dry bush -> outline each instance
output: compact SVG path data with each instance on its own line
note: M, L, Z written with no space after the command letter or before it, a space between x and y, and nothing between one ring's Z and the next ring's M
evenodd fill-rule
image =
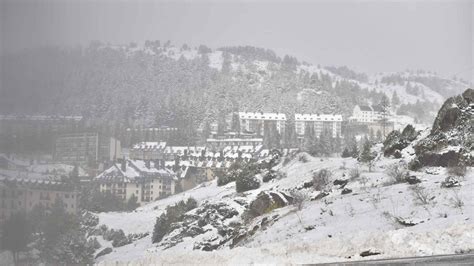
M313 186L315 190L321 191L325 189L329 183L332 176L332 172L330 170L326 169L322 169L319 171L314 173L313 176Z
M306 154L300 154L298 158L299 161L303 163L305 163L309 162L309 159L308 159Z
M304 203L308 198L308 195L305 193L298 191L292 191L290 195L293 199L292 201L292 205L295 206L298 211L302 210Z
M413 194L418 201L421 205L426 205L430 203L433 199L428 193L425 188L420 185L416 185L411 187Z
M349 173L350 180L355 180L359 178L360 176L360 172L358 168L354 168L350 170Z
M407 166L405 163L401 164L396 163L394 164L389 166L387 170L386 171L387 175L391 178L390 183L391 184L396 184L405 182L408 175L408 171Z
M462 209L464 206L465 205L463 200L461 199L460 195L456 192L454 192L454 195L452 199L451 197L451 202L453 207L456 208L458 208L462 210Z
M467 167L464 165L460 165L458 166L449 166L447 170L450 175L454 175L459 177L463 177L465 176L467 171Z

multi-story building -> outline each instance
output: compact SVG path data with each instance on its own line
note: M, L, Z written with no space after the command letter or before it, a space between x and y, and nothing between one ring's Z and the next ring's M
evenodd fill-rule
M164 150L166 146L166 142L141 142L134 145L133 146L130 150L130 159L139 160L157 160L164 159Z
M23 179L11 179L4 178L0 180L0 222L6 219L12 214L19 211L23 211L28 212L37 206L48 208L52 207L58 199L62 202L65 209L68 213L75 214L79 211L78 204L79 200L78 193L73 186L61 182L45 180Z
M383 119L384 112L382 107L377 105L372 106L362 105L361 106L357 105L353 108L353 113L349 120L354 122L365 123L370 123L377 122Z
M125 201L129 200L133 196L137 197L137 203L143 204L171 195L175 193L176 175L164 166L164 162L160 161L128 160L123 160L112 165L112 166L99 175L95 179L100 185L100 191L103 193L110 193Z
M212 150L220 150L228 146L234 147L245 146L252 146L254 147L263 145L263 138L226 138L228 137L221 138L217 137L219 138L210 138L206 140L206 145L207 149Z
M341 131L342 115L324 114L295 114L295 130L296 134L300 137L304 136L306 127L313 127L315 136L320 136L321 133L326 131L330 132L334 138L341 135Z
M34 115L0 115L0 150L6 153L14 153L18 152L22 153L26 152L37 151L48 153L53 153L55 137L61 134L76 132L82 128L83 128L85 122L81 116L56 116Z
M261 112L257 113L249 112L237 112L238 116L241 134L252 134L260 136L263 136L265 128L275 126L277 130L280 134L283 134L287 118L285 114L281 113L265 113Z
M147 128L143 127L133 128L127 128L124 137L124 147L132 147L134 144L142 142L168 142L178 132L177 128L170 127L166 127L159 127Z
M121 157L121 148L120 141L112 137L102 137L97 133L86 133L78 133L64 134L56 138L55 147L55 159L60 162L72 164L86 164L95 163L101 161L110 161Z
M388 135L394 128L394 124L392 120L392 115L388 112L384 112L383 108L379 105L369 106L360 106L356 105L354 108L353 113L349 120L353 124L361 126L367 127L367 133L371 132L374 134L380 133L384 137Z

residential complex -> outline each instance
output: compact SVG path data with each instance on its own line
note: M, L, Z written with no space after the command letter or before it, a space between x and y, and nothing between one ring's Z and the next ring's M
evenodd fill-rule
M120 142L118 139L111 137L101 136L97 133L91 133L85 132L83 133L78 133L64 134L57 137L55 143L55 152L54 156L56 161L72 164L78 164L82 165L105 161L110 161L121 157L121 147Z
M76 214L79 210L78 205L79 202L78 193L71 185L60 182L44 180L9 178L0 178L0 222L8 218L13 213L21 211L30 212L34 207L41 206L47 208L51 208L58 199L62 202L65 209L68 213Z
M258 136L263 136L265 133L265 128L269 128L275 126L276 130L281 134L284 132L287 119L285 114L281 113L274 113L252 112L237 112L238 116L240 128L240 133L245 134L254 134Z
M168 169L159 161L129 160L121 160L121 162L116 162L109 168L95 178L95 182L99 183L101 193L110 193L125 201L129 200L133 196L137 197L137 202L141 204L153 201L175 193L176 180L176 176L172 171Z
M295 114L295 130L296 134L300 137L304 136L307 127L312 127L314 131L315 136L320 136L322 132L326 131L331 133L332 137L336 138L337 136L341 136L341 131L342 115L322 114Z

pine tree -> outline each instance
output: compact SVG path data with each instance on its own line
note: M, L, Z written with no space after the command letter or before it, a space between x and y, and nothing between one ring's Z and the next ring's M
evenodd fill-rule
M338 153L340 153L341 149L341 138L339 134L338 134L334 140L333 152Z
M386 130L388 123L388 118L390 105L390 101L386 95L384 94L383 94L379 104L382 109L382 122L381 120L383 132L382 137L386 136Z
M331 141L332 143L332 136L331 136L329 131L327 130L323 130L320 135L319 140L319 154L323 156L329 156L331 152L332 148Z
M238 113L239 112L234 112L232 116L232 131L236 132L239 136L241 131L240 119Z
M15 265L18 263L18 256L20 251L26 251L29 242L31 237L31 226L25 214L23 213L14 213L3 223L2 228L1 243L1 247L12 252Z
M349 148L350 153L353 158L357 158L359 154L359 151L356 139L354 135L350 141Z
M382 132L379 130L377 130L376 137L377 142L381 142L382 140Z
M366 138L365 138L361 153L360 154L358 160L359 161L368 165L369 169L369 171L372 171L372 166L373 162L372 162L374 158L371 152L371 145L370 141Z
M315 138L314 134L314 130L311 124L310 123L306 123L305 126L304 141L303 145L305 150L309 151L313 145L314 138Z
M351 153L347 147L345 147L341 155L342 158L346 158L351 157Z
M392 97L391 101L394 106L399 105L400 103L400 97L399 99L398 95L396 91L393 91Z

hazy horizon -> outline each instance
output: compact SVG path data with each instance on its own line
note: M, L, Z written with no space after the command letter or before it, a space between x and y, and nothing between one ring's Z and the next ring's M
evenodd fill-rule
M194 47L203 44L213 48L225 46L248 45L272 49L280 56L291 55L313 64L330 65L346 65L356 70L370 73L400 71L407 69L422 69L436 72L447 77L455 75L471 81L473 76L472 34L473 10L471 1L438 1L434 2L418 1L384 1L380 2L366 1L300 1L296 2L282 1L273 2L267 1L198 1L194 2L182 1L175 2L165 1L122 1L118 2L104 1L2 1L1 32L1 53L8 53L42 45L52 45L67 46L86 45L93 40L114 44L142 43L146 40L170 41L177 45L187 44Z

